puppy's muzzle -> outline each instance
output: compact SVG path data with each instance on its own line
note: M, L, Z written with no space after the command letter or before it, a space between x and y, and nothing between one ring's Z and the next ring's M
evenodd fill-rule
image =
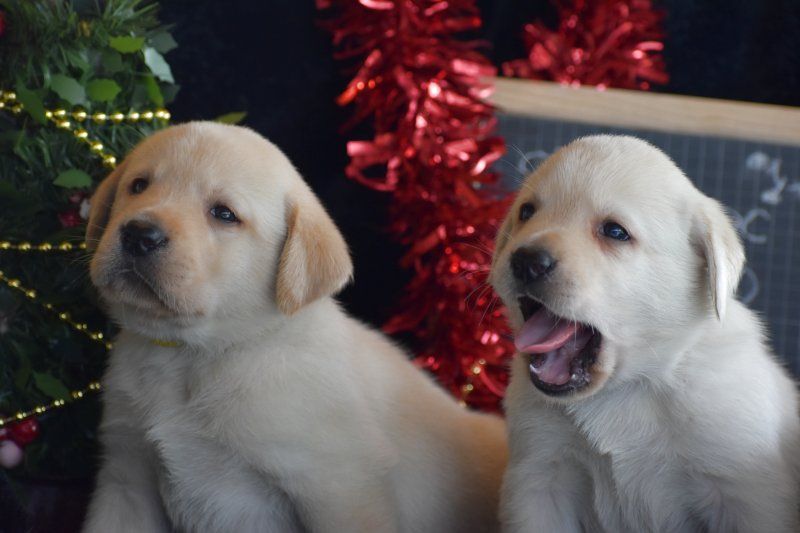
M520 288L528 288L538 284L547 279L557 266L557 261L547 250L540 248L519 248L512 255L510 259L511 269L513 275Z
M126 255L134 257L143 257L152 254L156 251L167 246L169 240L167 234L156 224L149 222L137 220L133 220L124 224L120 229L120 240L122 249Z

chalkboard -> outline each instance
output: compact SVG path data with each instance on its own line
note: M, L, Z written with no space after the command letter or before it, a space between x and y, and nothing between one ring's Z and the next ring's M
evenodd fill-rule
M500 113L498 131L506 140L509 152L495 167L503 177L504 186L514 190L518 185L520 176L530 173L529 160L534 166L558 148L581 136L600 133L631 134L644 139L665 151L703 192L725 204L746 246L747 263L738 292L739 299L758 312L767 324L771 343L777 355L796 376L800 376L800 147L733 138L714 137L656 131L636 130Z

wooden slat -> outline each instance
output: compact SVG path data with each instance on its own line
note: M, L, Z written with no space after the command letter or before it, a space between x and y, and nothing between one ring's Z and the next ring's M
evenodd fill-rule
M800 145L800 108L636 91L609 89L602 91L587 87L571 88L548 82L502 78L495 78L496 90L492 101L502 110L509 113L535 117L611 126L710 136L719 136L796 145Z

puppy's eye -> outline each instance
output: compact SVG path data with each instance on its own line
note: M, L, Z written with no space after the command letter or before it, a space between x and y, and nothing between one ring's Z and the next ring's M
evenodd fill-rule
M228 223L234 223L239 221L233 211L226 206L218 204L211 208L210 212L213 217Z
M529 203L525 203L520 206L519 215L519 220L524 222L530 219L534 215L536 210L533 204Z
M612 239L620 241L627 241L631 238L626 229L619 224L613 221L609 221L604 223L601 229L601 233L605 236Z
M132 194L139 194L145 190L149 185L149 181L145 178L137 178L132 181L130 186L130 190Z

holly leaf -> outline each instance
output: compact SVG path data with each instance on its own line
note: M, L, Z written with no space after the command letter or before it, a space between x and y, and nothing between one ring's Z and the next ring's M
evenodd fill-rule
M165 104L168 104L173 101L175 97L180 89L180 85L172 84L170 85L166 85L163 87L161 87L161 90Z
M87 93L90 99L100 102L112 101L122 89L113 79L95 79L87 84Z
M31 117L38 122L43 125L46 123L45 110L42 102L39 96L35 92L28 89L19 82L16 87L17 98L22 104L24 108Z
M146 64L156 78L168 83L174 83L174 78L169 66L161 54L153 48L148 47L144 49L144 59Z
M150 36L149 41L152 47L162 54L166 53L177 47L177 43L169 32L165 31L160 31Z
M215 122L226 124L238 124L242 122L247 115L247 112L232 112L230 113L224 114L214 119Z
M86 93L84 87L80 85L78 81L73 78L60 74L56 74L51 77L50 88L55 92L63 99L74 105L85 103L86 97Z
M116 37L111 37L109 41L109 45L116 50L122 53L134 53L140 51L144 45L145 39L144 37L118 36Z
M146 89L148 96L153 103L157 106L162 107L164 104L164 98L159 86L155 79L152 75L146 75L144 78L144 85Z
M37 372L34 372L33 375L36 386L42 393L53 399L69 398L69 391L60 380L51 375Z
M57 178L53 181L54 185L66 188L84 188L92 186L92 178L85 172L78 169L70 169L60 173Z
M84 73L88 71L91 67L88 61L88 55L86 50L77 51L73 50L69 50L64 53L65 57L70 64L75 67L79 69Z
M103 68L105 72L111 74L119 72L124 68L122 57L119 53L113 50L104 50L101 55L101 60Z

